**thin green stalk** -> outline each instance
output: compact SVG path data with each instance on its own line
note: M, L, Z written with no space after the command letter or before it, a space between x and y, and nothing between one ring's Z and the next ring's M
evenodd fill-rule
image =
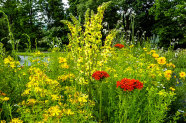
M99 122L101 122L101 116L102 118L101 112L102 114L102 83L101 81L100 90L100 98L99 111Z
M122 106L121 94L119 96L119 119L120 123L122 122L120 120L122 115L121 104Z
M21 34L27 37L28 43L28 51L31 52L31 45L30 36L24 33L25 34Z
M10 42L12 46L12 53L15 53L15 45L13 33L12 34L10 24L8 18L8 17L4 12L0 10L0 13L3 13L4 17L5 15L5 19L7 22L8 30L9 32Z
M130 18L131 22L130 26L131 30L131 35L129 36L132 36L132 41L130 43L134 44L134 20L135 16L133 15L131 15Z
M37 50L37 37L35 40L36 52Z

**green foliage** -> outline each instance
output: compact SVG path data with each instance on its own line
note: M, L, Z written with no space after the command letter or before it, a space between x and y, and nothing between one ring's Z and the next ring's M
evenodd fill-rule
M184 12L185 1L183 0L175 0L171 1L165 0L156 0L154 5L153 6L150 10L151 14L155 15L156 22L153 26L153 32L160 36L160 45L163 46L163 45L167 47L170 45L170 42L174 42L173 43L177 42L184 45L185 43L185 33L186 29L184 25L185 25L185 10Z
M70 7L67 11L69 12L67 13L71 13L75 16L80 16L83 21L82 22L84 21L84 14L88 8L89 9L90 9L94 11L95 12L97 12L97 7L103 3L103 2L107 2L111 0L69 0L69 3ZM108 23L109 29L111 29L115 28L117 20L120 18L118 14L117 13L117 12L119 8L113 0L112 3L107 9L104 14L104 19L103 21Z
M185 71L185 69L178 69L179 65L174 68L165 64L163 65L158 64L156 59L152 55L153 53L157 53L161 56L166 56L167 63L171 62L173 51L169 51L169 53L161 54L161 50L150 50L150 44L146 44L146 49L141 47L130 47L127 45L121 49L111 48L111 52L109 52L107 63L101 65L95 70L102 70L108 72L109 77L98 81L92 78L91 74L83 76L88 78L91 83L91 90L92 96L90 96L87 88L90 83L78 77L80 74L76 66L80 59L77 60L73 58L71 52L60 53L60 52L41 53L41 52L30 53L29 61L31 62L31 67L25 62L22 67L19 62L10 57L0 59L0 80L0 120L9 122L16 118L24 122L101 122L120 122L124 123L149 122L161 123L166 122L177 122L183 115L184 105L183 103L185 95L185 77L179 77L180 71ZM136 89L132 91L124 91L119 87L117 88L116 83L124 78L137 79L144 84L141 90ZM167 80L164 75L164 69L171 69L173 73L170 80ZM86 61L80 64L87 66ZM103 55L99 53L98 56L100 59ZM184 62L183 57L180 57L180 61ZM179 80L179 84L174 80ZM173 75L176 74L176 79ZM170 89L171 86L173 90Z
M62 38L63 42L67 43L65 36L67 31L67 29L64 25L60 23L60 20L65 18L65 15L62 1L60 0L42 0L36 1L32 0L26 1L28 0L20 0L16 1L2 1L0 8L7 16L8 21L9 19L10 26L7 28L11 27L11 31L14 36L15 40L19 40L19 48L17 49L23 49L26 47L27 39L23 36L21 35L24 33L29 35L32 46L30 47L35 47L35 39L39 40L40 41L45 35L46 37L46 28L49 32L52 27L54 28L58 28L53 34L52 38L55 37ZM2 30L0 32L5 32L2 34L0 33L0 40L4 39L3 40L3 43L6 43L5 47L8 47L8 40L6 37L9 35L5 35L8 29L6 31L6 21L2 21L4 20L2 13L1 12L0 19L0 24L3 25L0 29ZM8 51L11 48L7 48Z
M3 59L5 56L5 48L3 47L3 43L0 42L0 59Z

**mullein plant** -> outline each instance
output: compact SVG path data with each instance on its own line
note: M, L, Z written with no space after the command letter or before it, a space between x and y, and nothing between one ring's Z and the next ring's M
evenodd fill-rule
M112 2L107 2L98 7L97 12L97 14L94 14L94 12L88 9L85 14L85 21L83 26L81 25L79 20L77 20L72 14L71 16L72 22L66 20L62 20L63 23L67 25L70 30L71 34L68 35L69 41L69 46L73 60L76 61L76 68L79 72L79 75L75 78L77 78L78 85L79 84L83 85L88 84L89 88L89 93L91 93L91 80L92 80L91 76L95 71L100 70L101 70L103 66L107 63L108 57L111 51L110 52L111 47L111 43L115 36L117 32L116 30L112 30L107 36L104 42L104 46L103 47L102 36L101 31L103 27L102 26L103 15L105 10L109 5ZM92 14L90 16L89 12L90 13ZM101 56L98 55L101 54Z

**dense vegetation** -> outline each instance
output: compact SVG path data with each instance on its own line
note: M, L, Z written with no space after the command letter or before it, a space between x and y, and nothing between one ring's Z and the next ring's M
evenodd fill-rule
M104 32L106 32L111 29L116 28L121 30L126 38L123 40L132 40L140 42L139 38L144 37L152 40L150 41L157 44L160 46L168 47L171 44L178 45L179 47L183 47L186 41L185 38L185 10L184 6L186 4L184 0L121 0L111 0L112 4L109 6L104 15ZM23 34L27 34L30 38L32 48L34 48L37 41L37 45L44 48L48 47L52 47L51 44L54 41L56 45L62 46L64 44L68 44L69 42L67 37L68 29L65 25L60 22L60 20L69 19L70 13L71 13L77 18L81 18L81 25L84 21L84 15L85 11L89 8L95 12L98 6L105 2L110 0L69 0L69 8L64 8L64 5L61 0L0 0L0 10L4 12L7 15L14 38L15 42L19 44L19 49L22 50L27 47L25 43L27 43L27 39L28 37ZM12 49L8 42L10 42L9 33L10 33L7 26L7 22L5 18L5 15L0 12L0 41L6 44L7 49Z
M120 123L162 123L166 122L173 123L185 122L185 102L186 54L186 50L179 48L175 51L175 43L184 44L185 37L184 16L184 6L185 2L182 0L164 0L164 3L160 0L115 0L108 2L105 0L69 0L70 7L65 10L61 1L57 0L8 0L10 1L1 0L0 7L0 25L0 37L1 39L0 46L0 119L1 123L9 122L14 123L33 122L37 123L66 122L64 123L72 122L77 123L82 122L95 123L99 122Z

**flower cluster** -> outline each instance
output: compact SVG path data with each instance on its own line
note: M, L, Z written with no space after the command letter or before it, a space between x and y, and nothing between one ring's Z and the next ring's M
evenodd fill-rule
M95 80L101 80L101 79L109 77L109 74L107 72L103 71L97 71L93 73L92 76Z
M171 63L167 63L166 66L169 67L175 68L176 67L173 63L169 62Z
M120 49L124 47L124 45L122 44L115 44L114 47L119 48L120 48Z
M65 74L67 75L62 75L58 76L58 80L62 80L62 82L63 82L69 79L75 78L75 75L73 74Z
M8 96L0 90L0 102L3 101L8 101L9 99L10 98L5 96Z
M57 58L59 59L59 63L63 63L67 62L66 58L62 57Z
M23 121L18 118L14 118L9 122L12 123L23 123Z
M38 51L34 53L34 56L40 56L42 53L39 51Z
M13 58L10 56L8 56L8 57L4 59L4 64L7 65L8 65L12 68L14 68L18 65L20 65L19 61L15 61L14 58Z
M151 55L155 58L158 58L160 56L156 53L154 53Z
M131 79L123 78L125 79L120 80L122 81L117 81L117 85L116 83L118 89L118 87L119 87L125 91L128 91L126 90L131 91L135 89L139 89L139 90L143 88L143 82L142 84L139 80Z
M166 58L164 57L161 57L157 58L157 60L158 64L162 65L166 64Z
M168 80L170 80L172 74L172 70L166 70L164 73L165 78Z

